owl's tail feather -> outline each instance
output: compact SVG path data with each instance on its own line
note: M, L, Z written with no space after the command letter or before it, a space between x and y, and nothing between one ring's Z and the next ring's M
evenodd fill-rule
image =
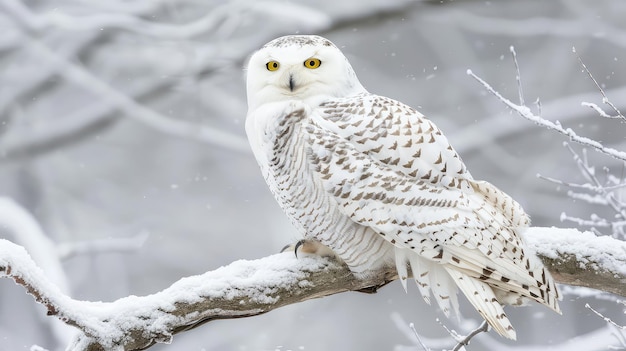
M406 292L407 291L408 265L410 263L412 275L422 296L427 304L431 304L430 295L428 271L430 264L424 260L411 250L403 248L396 247L395 252L396 266L400 280ZM428 267L424 265L428 263Z
M405 292L408 292L407 287L407 281L409 277L407 268L408 250L395 247L395 255L396 267L398 274L400 280Z
M516 341L516 333L511 323L505 313L502 306L498 301L492 289L489 285L452 268L444 267L470 302L474 307L489 324L490 326L502 336Z
M489 224L482 233L483 237L493 236L500 239L490 241L488 245L477 247L481 252L491 260L490 267L498 267L497 271L486 266L482 261L476 262L478 269L474 271L487 277L487 283L500 289L504 292L500 297L502 303L515 305L523 297L547 306L556 312L561 313L558 303L560 295L553 279L540 260L531 252L524 248L523 233L530 223L530 219L519 204L509 196L493 185L484 181L471 181L476 196L471 199L477 203L474 212L483 223Z
M407 290L406 281L408 278L407 264L410 264L412 275L420 292L426 303L431 304L431 292L440 308L447 318L453 313L459 318L459 305L457 295L458 288L450 275L442 265L423 258L412 250L395 247L395 254L397 271L405 291Z

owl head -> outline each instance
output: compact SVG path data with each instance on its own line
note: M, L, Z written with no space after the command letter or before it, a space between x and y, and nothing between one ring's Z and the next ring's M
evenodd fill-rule
M248 106L251 111L261 105L266 103L289 100L313 100L325 97L341 97L348 96L365 91L345 56L333 43L323 37L311 35L293 35L278 38L269 42L251 56L247 66L247 86Z

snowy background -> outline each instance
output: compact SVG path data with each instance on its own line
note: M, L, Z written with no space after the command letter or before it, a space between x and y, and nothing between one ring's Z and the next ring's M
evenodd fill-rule
M569 199L563 189L536 177L536 173L578 183L585 181L562 143L564 139L513 114L465 73L470 68L511 100L518 96L509 46L516 46L527 101L541 100L543 117L560 122L617 149L626 150L625 124L599 118L591 109L579 106L582 101L601 103L601 96L572 51L573 46L616 106L626 111L626 3L622 1L355 1L215 1L171 0L33 1L1 0L0 5L0 196L9 196L34 215L51 242L31 238L10 211L0 211L1 236L36 252L44 269L55 265L44 263L61 259L64 274L48 273L59 282L67 279L66 292L77 299L111 301L124 296L155 293L182 277L202 273L238 259L254 259L272 254L299 238L267 190L245 138L243 126L246 112L244 72L246 57L265 42L284 34L311 33L327 36L345 52L364 85L372 92L393 97L421 110L444 131L476 178L489 180L518 200L531 215L534 225L575 226L558 221L562 213L588 218L592 213L611 214L603 207ZM459 328L421 300L415 288L407 296L397 282L372 295L346 293L291 306L258 317L214 322L175 337L172 345L157 345L154 350L418 350L407 324L413 322L429 347L441 350L440 338L451 340L436 318L450 327ZM621 324L626 324L623 309L611 296L588 290L573 289L564 297L562 317L540 307L508 310L519 339L506 350L604 350L619 344L616 331L583 305L587 304ZM0 351L27 350L35 344L62 351L68 333L12 281L0 280ZM607 166L616 177L624 177L624 164L589 151L589 157L599 168ZM480 335L471 349L505 349L498 336ZM465 305L467 320L464 331L478 324L477 316Z

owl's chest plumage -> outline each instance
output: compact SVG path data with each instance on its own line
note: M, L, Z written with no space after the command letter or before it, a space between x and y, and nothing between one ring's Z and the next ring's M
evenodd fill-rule
M315 171L316 165L311 162L311 137L309 130L318 118L317 112L319 107L296 101L288 101L263 105L249 115L246 124L246 131L256 158L269 188L280 206L303 237L316 240L329 247L350 266L355 273L368 271L388 262L391 257L392 246L371 229L355 222L338 209L339 204L327 192L320 178L320 173ZM333 174L338 177L350 177L347 171L346 174Z

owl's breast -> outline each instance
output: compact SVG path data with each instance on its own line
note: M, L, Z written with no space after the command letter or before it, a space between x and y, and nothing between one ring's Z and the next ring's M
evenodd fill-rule
M390 245L370 228L361 225L353 221L340 210L334 197L327 193L314 164L310 161L310 150L311 136L307 130L314 121L311 115L313 109L303 103L289 102L279 106L275 104L248 114L246 125L246 130L252 148L269 188L280 206L303 237L316 240L329 247L350 266L354 273L364 272L388 261Z
M308 136L305 131L311 109L305 104L295 101L266 104L248 115L246 123L246 131L252 148L269 188L279 204L299 231L306 237L315 237L320 227L320 223L328 220L330 214L334 213L330 208L329 198L324 194L323 188L316 183L310 168L307 158ZM326 211L326 215L320 215L322 211Z

